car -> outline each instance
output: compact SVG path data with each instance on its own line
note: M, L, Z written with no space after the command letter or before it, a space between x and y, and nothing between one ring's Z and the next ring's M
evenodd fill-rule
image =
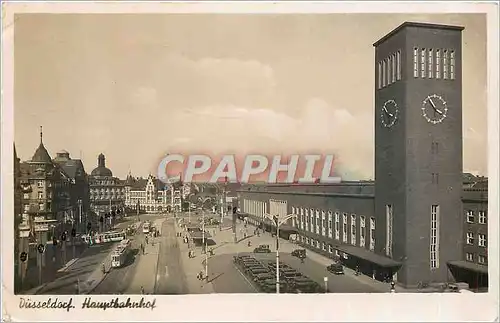
M269 245L259 245L259 246L255 248L253 252L256 253L270 253L271 251Z
M342 264L337 262L335 262L328 266L327 267L326 269L330 272L336 275L340 275L344 274L344 268Z
M276 291L276 280L274 279L267 279L265 280L259 281L258 284L261 290L266 293L275 293ZM288 288L287 284L281 281L280 282L280 291L285 292L287 292Z
M292 251L291 255L299 258L302 259L306 258L306 249L296 249Z
M266 273L258 273L253 276L253 280L255 281L259 281L263 280L272 279L274 278L272 274L268 272L264 272Z

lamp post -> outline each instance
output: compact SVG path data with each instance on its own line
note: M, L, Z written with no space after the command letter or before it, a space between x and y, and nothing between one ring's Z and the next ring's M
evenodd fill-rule
M279 261L279 227L284 223L290 219L295 218L298 216L294 214L290 214L283 216L275 215L273 216L267 213L263 215L270 220L275 224L276 228L276 293L279 294L280 292L280 282Z
M77 202L79 209L78 225L78 229L81 231L83 231L82 228L82 200L80 199L79 198Z
M205 235L205 212L203 206L206 201L210 199L209 197L204 198L200 197L199 197L198 201L201 202L202 210L202 245L204 249L205 257L205 278L208 283L208 260L207 245L207 241Z

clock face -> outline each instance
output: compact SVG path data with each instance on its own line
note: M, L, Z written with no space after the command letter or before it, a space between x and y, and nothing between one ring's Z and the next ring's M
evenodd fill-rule
M392 127L395 123L398 117L399 109L396 102L393 100L387 100L382 107L381 112L381 121L383 126L387 128L388 128Z
M429 123L436 124L440 123L446 118L448 110L447 104L445 100L441 96L434 94L427 96L423 102L422 108L422 112L423 116Z

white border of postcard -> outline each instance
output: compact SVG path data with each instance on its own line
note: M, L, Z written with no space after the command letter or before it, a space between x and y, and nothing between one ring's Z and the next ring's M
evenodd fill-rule
M72 297L77 308L72 310L19 309L19 297L13 295L13 230L2 231L2 313L4 320L63 321L67 322L86 321L170 321L174 322L203 321L300 321L304 322L327 321L497 321L498 315L498 217L489 217L489 292L480 294L447 293L443 294L331 294L319 295L225 294L173 296L151 295L148 299L156 299L156 309L105 310L80 308L85 296ZM431 2L356 2L279 2L203 2L193 3L125 2L119 3L106 1L106 3L74 2L43 3L39 2L3 3L2 24L2 164L1 188L2 228L12 228L13 200L12 160L13 150L13 29L14 13L270 13L471 13L487 13L488 41L488 140L489 214L498 215L499 122L498 77L498 8L495 3ZM111 300L110 296L91 295L93 300ZM28 296L33 300L47 301L48 296ZM61 300L67 300L72 296L56 296ZM137 300L141 296L131 296Z

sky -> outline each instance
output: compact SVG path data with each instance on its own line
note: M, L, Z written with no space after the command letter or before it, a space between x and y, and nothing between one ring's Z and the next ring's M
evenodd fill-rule
M78 14L24 14L17 17L14 27L15 82L14 87L15 142L18 155L22 160L30 160L39 143L39 127L43 126L44 143L51 157L64 148L74 158L81 158L88 173L97 166L97 156L104 152L107 165L117 177L123 178L130 172L136 176L155 175L161 158L173 151L209 152L215 154L227 152L274 154L315 151L335 154L337 171L344 179L374 179L374 42L405 21L441 23L463 26L463 101L464 171L487 175L486 16L478 14L437 15L379 14L266 15L166 14L104 15Z

